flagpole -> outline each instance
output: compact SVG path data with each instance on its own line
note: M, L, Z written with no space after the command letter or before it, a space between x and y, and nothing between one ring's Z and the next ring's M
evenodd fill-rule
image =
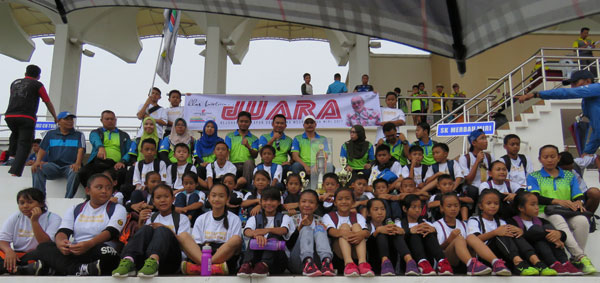
M152 86L150 90L150 93L154 87L155 83L156 76L157 74L157 70L161 55L164 41L164 31L161 37L161 40L157 58L156 63L153 74Z

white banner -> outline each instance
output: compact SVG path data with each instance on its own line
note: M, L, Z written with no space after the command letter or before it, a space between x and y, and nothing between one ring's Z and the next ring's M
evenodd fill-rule
M165 22L163 30L163 45L162 49L157 66L156 72L163 81L168 84L170 80L170 76L171 66L173 62L174 54L179 26L180 22L180 11L169 9L165 9L164 14Z
M378 126L381 121L380 104L378 94L371 92L357 93L331 94L326 95L262 96L247 96L207 95L195 94L185 97L184 117L190 130L202 130L206 120L215 120L220 130L232 130L237 129L237 116L242 111L250 112L252 116L252 124L250 129L272 129L272 118L279 113L287 117L287 128L302 128L302 119L307 115L313 115L317 120L318 128L345 128L358 124L365 126Z

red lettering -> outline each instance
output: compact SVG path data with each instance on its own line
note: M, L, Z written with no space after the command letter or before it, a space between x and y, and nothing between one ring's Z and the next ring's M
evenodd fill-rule
M267 101L249 101L247 107L246 106L246 111L250 113L252 118L257 120L262 118L264 115L266 111L266 107L268 103Z
M313 111L316 105L313 101L309 100L298 100L296 103L294 114L294 118L293 119L301 120L304 116L309 115L314 115Z
M336 100L332 99L327 101L317 116L316 119L320 120L325 119L341 119L341 113L338 105Z
M291 113L288 105L286 101L280 101L271 111L267 116L266 119L268 121L272 120L275 115L280 114L284 115L287 119L291 119Z
M221 113L221 118L224 120L236 120L241 108L243 108L245 101L237 101L235 105L233 106L225 106L223 107L223 111Z

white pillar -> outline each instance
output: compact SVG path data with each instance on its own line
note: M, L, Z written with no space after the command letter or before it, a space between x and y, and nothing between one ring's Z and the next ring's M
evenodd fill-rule
M221 42L221 32L220 27L211 25L206 28L206 50L205 55L204 78L204 82L203 93L208 94L226 94L227 60L227 51Z
M355 44L350 50L349 59L349 68L348 87L349 91L353 90L354 86L361 84L361 78L363 74L369 74L369 37L360 35L356 35Z
M69 27L68 24L55 24L55 40L53 52L52 67L50 75L49 96L54 105L57 112L68 111L76 114L80 71L81 65L82 47L81 43L72 43L70 39Z

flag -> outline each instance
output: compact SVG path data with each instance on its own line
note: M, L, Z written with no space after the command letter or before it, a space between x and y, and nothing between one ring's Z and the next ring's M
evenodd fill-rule
M180 21L180 12L176 10L166 9L164 13L165 18L165 22L163 30L163 43L161 52L158 61L156 72L161 79L166 83L169 83L170 79L170 73L171 67L173 60L177 37Z

